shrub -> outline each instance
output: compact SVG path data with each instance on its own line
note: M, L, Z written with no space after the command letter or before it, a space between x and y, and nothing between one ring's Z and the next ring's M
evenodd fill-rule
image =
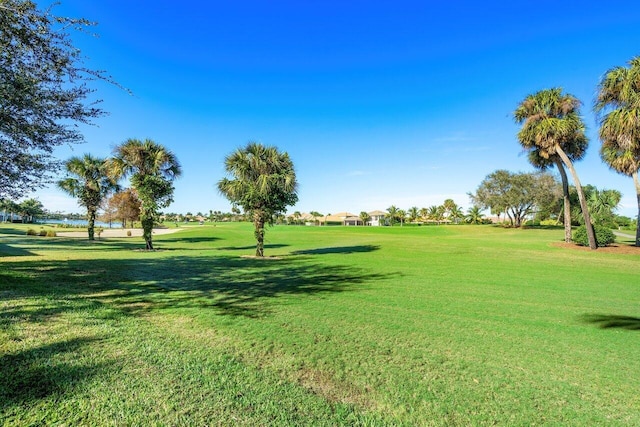
M615 242L615 236L612 231L608 228L603 226L598 225L594 225L594 230L596 239L598 246L603 247L608 246ZM573 241L577 244L581 246L589 246L588 239L586 229L587 228L583 225L576 229L573 235Z
M56 237L57 235L55 231L56 230L49 229L51 230L47 230L46 235L46 237Z
M26 232L26 234L32 236L36 236L37 234L36 230L29 228Z
M42 228L39 232L39 236L42 236L43 237L47 235L47 231L43 229Z
M131 230L128 230L126 234L127 234L128 237L131 237L132 235L132 234Z

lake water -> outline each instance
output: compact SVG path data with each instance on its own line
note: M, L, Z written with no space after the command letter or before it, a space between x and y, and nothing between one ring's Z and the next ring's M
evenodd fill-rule
M76 226L87 226L89 221L85 220L80 220L68 219L64 220L48 219L41 219L37 222L41 223L52 224L66 224ZM95 221L95 227L110 228L108 223L103 222L99 221ZM111 222L111 228L121 228L121 222Z

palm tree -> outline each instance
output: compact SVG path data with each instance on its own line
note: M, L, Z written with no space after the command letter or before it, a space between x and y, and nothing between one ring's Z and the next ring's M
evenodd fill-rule
M421 220L422 221L426 221L428 218L429 213L429 209L424 207L419 210L419 216Z
M481 208L477 206L472 206L472 207L468 209L466 219L467 217L467 221L471 224L481 224L483 219L484 214L481 212Z
M322 214L317 211L311 211L310 214L314 219L314 225L318 225L318 218L321 218L322 216Z
M559 172L561 178L563 194L563 220L565 235L565 243L571 242L571 207L569 186L568 179L563 163L559 155L551 155L547 158L543 157L539 149L532 149L528 154L529 161L533 166L543 171L555 165ZM582 159L585 153L588 144L586 139L579 139L574 141L574 144L568 144L565 150L572 163Z
M175 155L165 147L149 139L142 141L135 139L128 139L114 149L114 156L109 162L109 168L116 177L130 176L132 186L136 191L141 202L140 215L144 238L147 250L153 250L152 237L153 226L157 219L159 209L170 205L173 200L173 189L172 181L181 175L181 167Z
M296 176L293 164L288 154L279 152L276 147L250 142L243 148L236 150L225 158L225 169L234 179L224 178L218 182L218 190L234 204L241 205L248 214L252 215L255 228L256 246L256 257L264 257L264 228L266 223L272 224L274 214L284 212L287 206L292 206L298 201Z
M414 206L415 207L411 207L408 211L408 215L411 222L416 222L416 221L419 216L419 208Z
M67 174L71 176L57 182L58 187L69 194L73 197L77 197L79 204L87 209L88 229L88 240L94 240L94 230L96 215L99 208L107 196L118 189L115 178L108 172L107 163L105 159L94 157L86 153L83 157L73 157L67 160L64 164Z
M393 226L395 223L399 215L399 209L394 205L393 205L388 208L387 209L389 221L389 225Z
M617 208L623 195L617 190L613 190L609 189L599 190L597 188L589 194L587 202L594 223L604 226L611 225L614 223L614 212Z
M584 194L579 179L572 162L567 152L572 152L572 147L579 146L586 148L588 143L585 134L585 126L579 114L580 100L569 94L563 94L561 88L554 88L540 91L525 98L514 112L515 121L523 126L518 133L519 143L528 151L537 150L538 155L544 159L551 159L557 155L570 172L577 190L587 232L590 249L598 249Z
M361 219L363 227L364 226L366 226L368 221L372 218L371 217L366 211L361 211L359 215L360 220Z
M600 125L599 134L602 144L600 152L603 160L609 167L619 173L632 177L636 191L638 209L635 245L640 247L640 181L638 175L640 168L640 88L638 84L640 77L640 57L634 57L628 63L629 67L619 66L608 71L601 80L594 110L600 115Z

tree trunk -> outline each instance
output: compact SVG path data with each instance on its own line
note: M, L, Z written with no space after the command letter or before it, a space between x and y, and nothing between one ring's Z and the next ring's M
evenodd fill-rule
M571 231L572 231L571 224L571 212L570 205L569 190L568 179L564 168L562 162L558 157L555 160L556 167L557 167L561 177L563 192L563 204L564 222L565 242L567 243L571 242L572 238Z
M143 230L143 237L145 241L146 245L146 250L153 250L152 237L153 226L154 220L153 222L153 217L146 214L141 214L141 223Z
M264 257L264 235L265 231L264 229L265 221L261 212L254 212L254 223L255 229L254 233L256 240L256 252L255 257Z
M587 233L590 249L594 250L598 248L595 236L593 225L591 221L585 197L579 179L571 161L558 144L556 146L556 151L571 173L575 184L578 195Z
M96 210L94 209L89 209L88 212L88 237L90 241L96 240L94 238L94 228L95 224Z
M640 181L638 177L638 173L637 171L632 174L636 190L638 207L638 214L636 220L637 224L636 227L636 231L635 246L640 247Z

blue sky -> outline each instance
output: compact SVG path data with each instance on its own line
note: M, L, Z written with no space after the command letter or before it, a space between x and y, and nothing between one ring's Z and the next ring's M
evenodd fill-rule
M215 183L224 176L223 159L229 153L252 139L288 152L295 164L300 186L298 204L288 211L352 212L430 206L450 197L465 208L470 205L467 194L475 190L484 177L495 170L531 171L516 139L517 128L511 112L527 94L558 85L581 99L591 142L587 157L575 165L582 183L620 190L625 195L620 213L635 216L636 204L632 180L609 170L599 159L596 121L591 108L598 81L606 70L640 54L640 3L614 7L603 2L553 1L522 2L334 1L196 1L181 3L162 1L105 1L63 0L56 13L96 21L98 38L74 34L74 40L93 69L104 69L133 94L97 81L95 94L109 114L83 130L88 143L58 149L55 154L62 159L87 152L108 157L113 147L128 138L150 138L174 150L184 169L183 177L176 181L175 201L166 211L183 212L230 211L230 204L216 191ZM35 193L49 210L81 211L74 200L51 187Z

